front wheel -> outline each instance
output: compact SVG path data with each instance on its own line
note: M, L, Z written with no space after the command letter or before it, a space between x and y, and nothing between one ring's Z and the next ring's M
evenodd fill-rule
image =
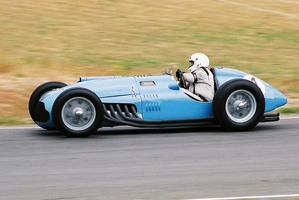
M65 91L57 98L54 104L52 113L53 117L53 122L56 128L62 132L66 135L70 137L86 137L97 131L100 126L104 116L103 107L101 102L97 95L89 90L81 88L74 88Z
M223 127L227 130L232 131L242 131L249 130L255 127L259 122L263 116L265 108L265 103L264 96L258 86L248 80L240 79L229 81L221 86L217 91L214 98L213 103L213 112L216 119L220 124Z

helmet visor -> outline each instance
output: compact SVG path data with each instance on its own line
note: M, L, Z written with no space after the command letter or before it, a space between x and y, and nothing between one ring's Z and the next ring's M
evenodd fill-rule
M194 61L189 61L189 68L193 66L194 65Z

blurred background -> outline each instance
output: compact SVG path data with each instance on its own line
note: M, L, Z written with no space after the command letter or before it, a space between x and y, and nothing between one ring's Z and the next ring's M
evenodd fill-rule
M205 53L210 59L210 66L225 66L241 70L261 78L283 92L288 97L289 103L279 111L286 113L294 113L299 112L299 79L298 75L299 65L299 2L295 0L207 0L203 1L195 0L162 0L158 1L142 0L128 0L124 1L116 0L44 0L40 1L26 0L1 0L0 9L0 125L33 123L30 119L28 112L28 100L33 90L42 83L49 81L60 81L70 84L75 82L82 76L122 75L126 76L140 74L159 74L164 72L167 68L187 70L189 56L196 52Z

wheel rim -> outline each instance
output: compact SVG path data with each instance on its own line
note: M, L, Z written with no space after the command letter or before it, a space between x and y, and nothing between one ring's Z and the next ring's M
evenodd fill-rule
M226 107L226 112L229 118L233 121L238 123L242 123L246 122L251 119L254 115L257 108L257 104L254 95L250 92L246 90L237 90L230 94L230 95L227 99L225 109Z
M75 131L80 131L84 130L88 128L94 123L96 116L96 111L95 107L91 101L86 98L82 97L74 97L70 99L64 104L64 105L62 109L61 115L63 123L70 129L74 130Z

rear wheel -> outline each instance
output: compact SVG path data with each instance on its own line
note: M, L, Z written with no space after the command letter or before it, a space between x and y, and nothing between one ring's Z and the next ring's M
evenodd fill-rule
M101 102L97 95L89 90L81 88L75 88L64 91L57 99L54 104L52 113L53 117L53 121L56 128L68 136L73 137L86 137L97 131L100 126L104 116L103 107Z
M240 131L249 130L255 127L259 122L263 116L265 108L265 103L264 96L258 86L251 82L247 80L241 79L236 79L228 82L222 85L217 91L214 98L213 103L213 112L215 117L222 127L230 131Z
M37 104L42 97L48 92L55 89L61 88L65 86L66 86L66 84L61 82L47 82L37 87L33 92L29 100L29 111L30 115L33 120L33 121L37 121L36 118L35 112Z

